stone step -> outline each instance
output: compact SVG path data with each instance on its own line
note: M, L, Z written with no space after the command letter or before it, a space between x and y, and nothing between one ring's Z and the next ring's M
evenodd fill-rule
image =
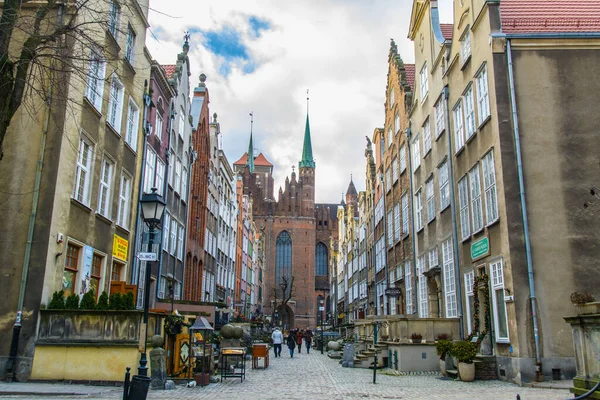
M448 377L454 378L458 378L458 371L453 369L449 369L445 372L447 372Z
M364 359L369 358L370 356L362 354L357 354L355 358Z

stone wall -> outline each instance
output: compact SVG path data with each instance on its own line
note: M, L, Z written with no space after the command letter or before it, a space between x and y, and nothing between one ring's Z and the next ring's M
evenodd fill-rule
M475 363L475 380L497 380L498 378L497 364L495 356L477 356Z

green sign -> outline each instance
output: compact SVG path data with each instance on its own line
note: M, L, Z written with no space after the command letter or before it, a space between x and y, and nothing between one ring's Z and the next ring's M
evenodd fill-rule
M476 241L471 244L471 254L472 260L474 260L489 254L489 241L488 237L485 237L481 239Z

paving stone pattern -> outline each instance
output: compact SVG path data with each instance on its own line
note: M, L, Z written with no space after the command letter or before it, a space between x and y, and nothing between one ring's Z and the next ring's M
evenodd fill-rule
M148 398L153 400L164 399L177 399L181 400L194 399L288 400L352 400L375 399L406 399L417 400L456 399L515 400L518 393L522 400L560 400L572 397L567 390L523 387L500 381L477 381L470 383L441 379L438 374L402 375L387 374L378 370L377 377L377 385L372 383L373 370L353 368L342 368L338 361L314 351L310 354L296 354L292 360L284 351L281 358L271 357L271 365L266 369L251 370L251 361L247 362L247 372L246 379L242 384L239 378L228 378L223 382L203 387L187 388L181 385L172 391L151 391ZM51 397L29 395L16 397L1 395L9 390L3 382L0 386L0 398L40 399L44 398L59 399L121 399L122 393L120 388L106 388L102 389L79 385L53 385L58 394ZM31 392L47 393L52 389L46 384L18 384ZM90 389L85 396L72 395L63 397L60 393L85 393L86 389Z

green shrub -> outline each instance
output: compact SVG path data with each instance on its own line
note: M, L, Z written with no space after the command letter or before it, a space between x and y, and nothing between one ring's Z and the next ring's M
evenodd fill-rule
M452 350L452 355L457 358L458 362L468 363L472 363L476 356L477 352L477 345L471 341L465 340L454 343Z
M123 303L125 311L126 310L134 310L135 308L134 296L133 292L130 291L125 294L122 298Z
M78 295L73 293L69 296L67 298L65 302L65 309L72 310L80 309L79 308L79 297Z
M47 309L52 310L56 310L65 309L65 303L64 292L62 289L61 291L53 293L52 298L47 307Z
M447 339L439 339L436 343L436 352L438 356L439 356L441 360L445 360L446 355L447 355L452 353L453 345L452 341Z
M92 310L96 309L96 305L95 294L94 290L90 290L82 296L81 301L79 308L83 310Z
M114 293L109 296L109 309L112 310L123 310L124 308L124 304L122 295L119 293Z
M108 310L109 308L109 299L108 295L106 291L103 291L100 296L98 300L98 305L97 303L96 309L101 310Z

